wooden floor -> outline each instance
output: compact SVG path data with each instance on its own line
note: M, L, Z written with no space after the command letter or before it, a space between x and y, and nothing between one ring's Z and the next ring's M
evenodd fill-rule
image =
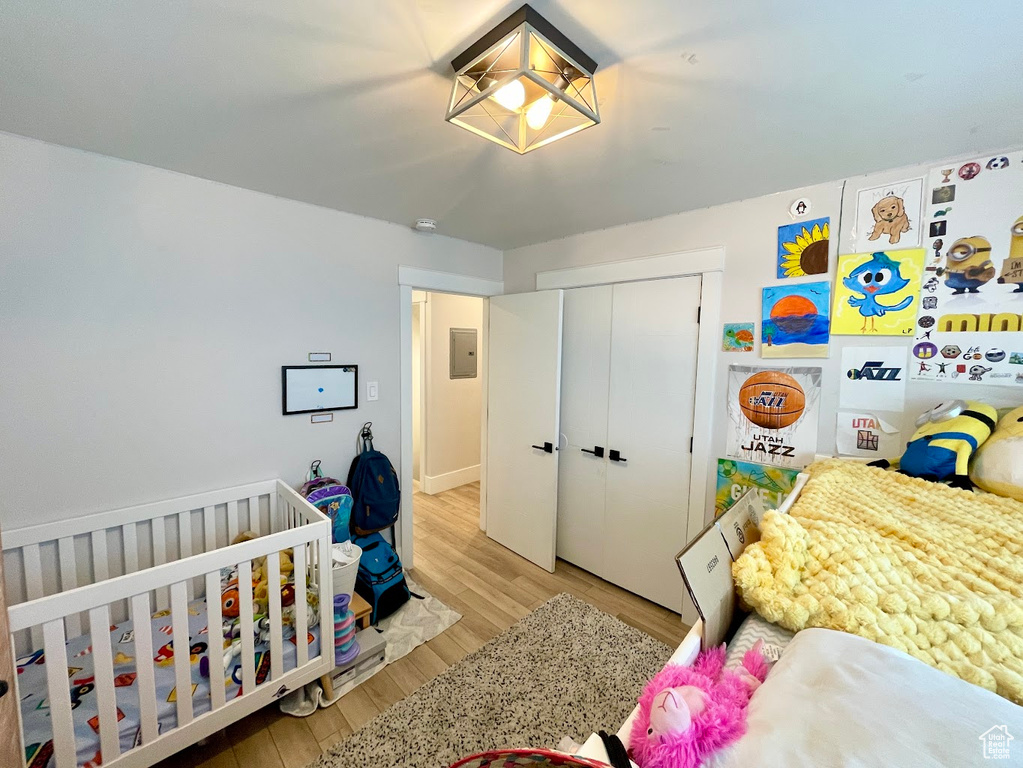
M464 616L462 620L434 639L388 667L334 705L302 720L281 714L274 704L227 728L203 746L193 746L161 763L159 768L302 768L330 747L513 624L552 596L565 591L675 647L687 631L679 616L560 560L553 575L488 539L479 529L479 483L472 483L435 496L415 493L415 558L411 576L427 590Z

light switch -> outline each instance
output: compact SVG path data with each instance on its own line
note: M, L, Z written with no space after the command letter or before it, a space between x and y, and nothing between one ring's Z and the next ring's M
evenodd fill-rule
M367 401L378 401L378 382L372 381L367 383Z

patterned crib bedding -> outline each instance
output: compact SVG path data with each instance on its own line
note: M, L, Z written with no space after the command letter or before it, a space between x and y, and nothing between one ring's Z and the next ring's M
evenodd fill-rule
M90 637L85 635L67 641L68 672L78 765L84 768L101 766L97 699L94 688L94 671ZM17 659L17 671L28 768L50 768L54 767L51 718L49 713L46 662L42 650ZM140 743L140 722L133 626L131 620L110 626L121 751L126 752ZM170 611L160 611L153 615L150 630L153 638L156 699L160 732L175 727L177 697ZM205 599L190 602L188 620L193 712L196 717L210 710L210 682L208 671L209 634ZM239 656L236 652L226 666L225 693L228 702L241 695L242 670ZM255 650L256 684L266 681L270 672L269 643L256 641ZM297 650L293 631L285 630L283 669L287 671L296 668ZM319 626L313 626L309 632L309 658L319 655Z

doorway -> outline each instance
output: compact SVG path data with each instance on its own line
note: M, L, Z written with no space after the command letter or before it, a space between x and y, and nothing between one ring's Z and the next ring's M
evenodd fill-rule
M429 270L403 265L398 270L399 329L400 339L400 423L401 443L400 460L401 488L414 490L413 465L413 414L414 408L412 363L413 295L418 291L434 292L482 298L483 304L483 331L478 338L486 339L488 335L489 309L489 297L503 295L503 281ZM487 410L487 345L481 343L479 351L478 375L482 392L479 498L478 526L485 531L487 518L487 446L481 436L486 432ZM396 530L396 548L406 568L414 568L414 520L413 509L414 493L405 491L402 495L401 512Z
M430 527L457 525L479 528L483 401L483 362L485 300L479 297L440 292L413 290L411 297L412 463L413 490L412 509L415 522Z

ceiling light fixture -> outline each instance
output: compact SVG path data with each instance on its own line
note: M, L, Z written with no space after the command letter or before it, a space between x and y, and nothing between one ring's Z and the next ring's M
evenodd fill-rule
M593 81L596 62L532 8L524 5L452 60L454 82L446 120L481 136L522 154L599 123L600 119Z

